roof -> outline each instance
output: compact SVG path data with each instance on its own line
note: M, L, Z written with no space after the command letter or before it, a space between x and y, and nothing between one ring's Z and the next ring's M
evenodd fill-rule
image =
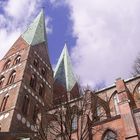
M34 46L32 45L36 45L43 42L47 41L46 39L46 35L45 22L45 18L43 8L41 11L31 24L29 26L27 29L21 36L28 44Z
M67 48L67 46L66 43L63 49L57 64L54 72L54 77L55 81L57 81L66 88L67 91L71 91L71 90L74 86L76 83L76 79L73 72L72 67L72 66L69 54Z

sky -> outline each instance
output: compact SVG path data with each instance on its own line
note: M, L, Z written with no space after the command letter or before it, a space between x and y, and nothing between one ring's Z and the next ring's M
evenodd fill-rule
M16 40L17 40L21 33L23 33L27 27L40 11L43 6L45 10L48 44L49 54L52 66L55 67L55 66L66 41L68 48L72 61L74 71L76 76L82 85L88 85L94 87L97 85L105 85L107 86L113 84L118 77L122 77L122 79L126 79L132 77L132 68L134 61L136 57L140 51L140 0L82 0L4 0L0 0L0 57L1 59Z

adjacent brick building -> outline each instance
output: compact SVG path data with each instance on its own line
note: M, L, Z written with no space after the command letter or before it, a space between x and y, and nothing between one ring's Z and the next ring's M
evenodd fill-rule
M71 63L66 44L63 50L55 70L54 74L50 63L46 36L45 23L45 18L42 10L29 27L16 41L0 62L0 132L0 140L30 139L39 139L43 137L42 139L55 140L65 140L69 139L74 140L126 140L124 139L133 140L140 140L140 75L127 80L123 80L119 78L116 80L114 85L105 88L98 91L82 90L77 81L72 70ZM55 131L54 127L59 129ZM44 131L46 137L44 137ZM69 138L65 137L69 135Z

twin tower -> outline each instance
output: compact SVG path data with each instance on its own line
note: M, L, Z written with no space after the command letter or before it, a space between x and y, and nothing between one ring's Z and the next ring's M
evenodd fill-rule
M67 49L66 44L63 50L55 70L55 72L53 72L48 53L47 39L46 35L45 22L45 18L43 10L42 10L28 28L17 40L3 58L0 62L0 131L5 132L7 137L8 135L13 139L21 136L21 132L25 136L33 133L37 131L39 123L46 125L45 123L46 119L45 114L47 109L52 106L71 100L79 96L79 92L78 85L74 76L72 69L69 55Z

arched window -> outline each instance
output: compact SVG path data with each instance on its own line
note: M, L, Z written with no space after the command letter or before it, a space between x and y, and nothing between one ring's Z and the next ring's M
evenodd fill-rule
M35 59L33 63L34 66L37 67L38 67L39 63L37 59Z
M35 89L37 80L36 76L33 74L32 75L30 81L30 86L34 89Z
M26 94L24 97L22 109L22 113L25 115L27 115L29 104L29 96Z
M11 63L11 60L8 60L5 64L3 68L3 70L5 70L9 68Z
M5 77L3 76L1 76L0 81L0 88L2 88L4 81Z
M0 108L0 112L5 111L6 106L9 96L9 94L6 94L2 101Z
M7 85L10 84L12 84L14 82L16 75L16 71L13 71L10 75L8 80Z
M46 72L45 68L42 68L41 73L44 77L45 76Z
M140 106L140 81L135 87L133 91L133 97L135 101L137 108L139 108Z
M33 117L33 121L36 122L38 118L39 108L37 103L34 108Z
M75 115L72 121L72 130L76 130L77 128L77 116Z
M107 130L104 134L102 140L117 140L117 136L116 133L115 133L111 130Z
M43 84L40 84L39 90L39 94L42 98L44 95L45 89Z
M21 57L19 54L15 59L13 64L16 65L16 64L20 63Z
M111 96L109 100L109 104L111 116L115 116L119 114L119 108L118 103L119 101L117 92L115 91Z

